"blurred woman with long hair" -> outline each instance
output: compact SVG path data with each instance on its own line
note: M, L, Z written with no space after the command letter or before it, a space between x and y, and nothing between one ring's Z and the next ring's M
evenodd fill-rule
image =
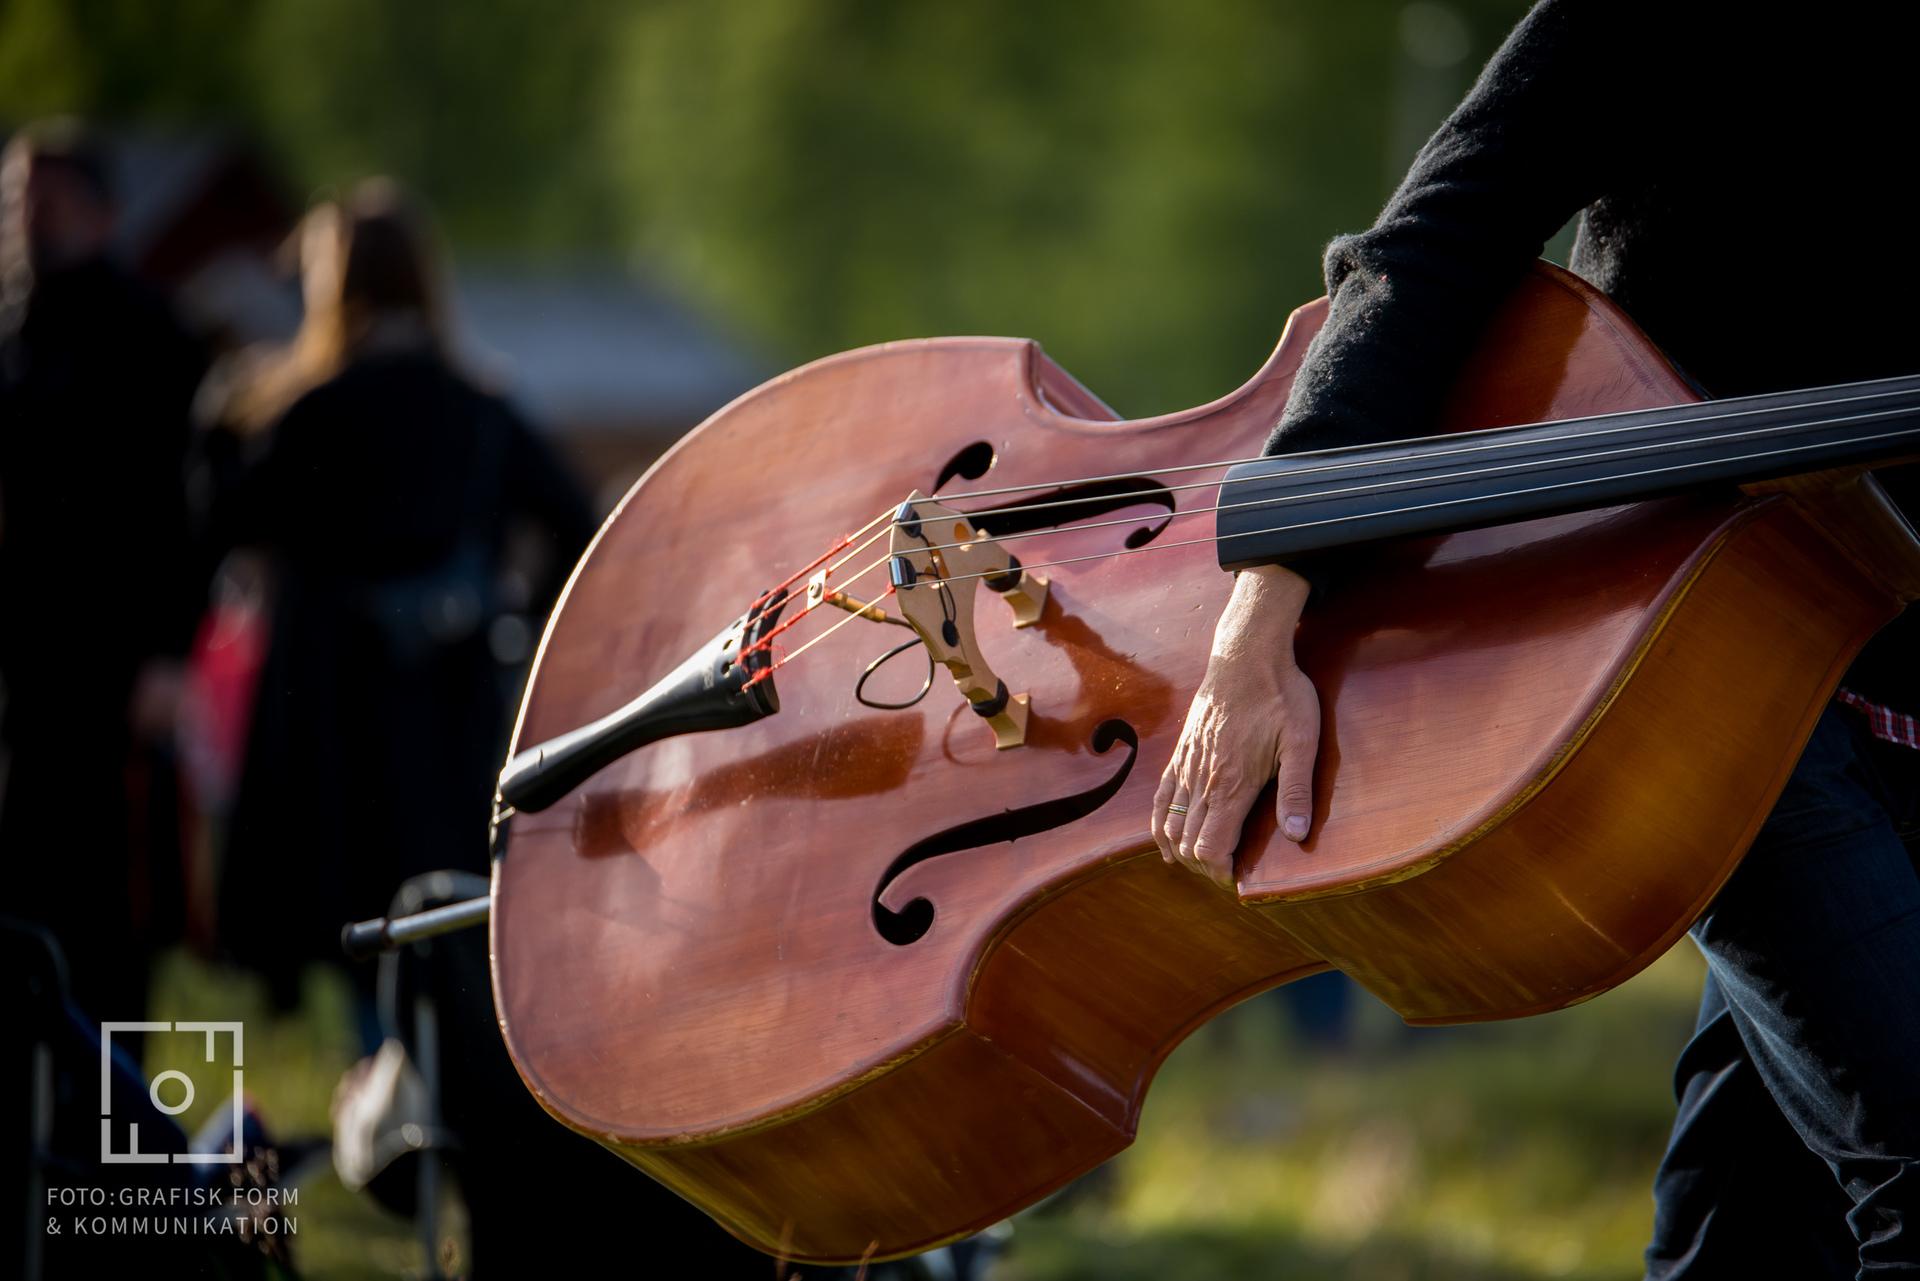
M291 339L257 342L225 354L210 370L196 400L195 413L202 426L244 440L265 433L302 394L340 372L349 357L349 346L343 310L340 252L342 208L331 199L310 208L278 254L282 261L299 268L302 320Z
M545 531L553 574L522 604L540 616L595 528L582 493L519 416L460 372L451 357L436 260L425 225L390 182L370 182L308 216L300 244L308 315L295 340L235 406L260 418L285 408L254 442L254 457L224 487L213 510L226 541L263 548L274 561L273 627L230 823L221 932L231 953L270 976L280 1001L290 1004L303 962L338 959L342 923L383 913L402 878L442 867L485 872L490 802L507 732L506 688L488 634L504 611L498 588L503 537L515 522ZM602 1247L593 1234L558 1232L528 1214L527 1170L569 1169L580 1176L569 1202L588 1222L626 1222L662 1275L769 1277L772 1267L677 1198L547 1117L516 1078L494 1021L484 935L476 932L436 941L421 981L432 994L441 1049L440 1116L460 1137L454 1157L480 1273L518 1276L542 1267L576 1271ZM355 970L365 1012L372 966Z
M273 564L272 626L225 842L220 934L229 952L269 977L279 1002L292 1003L304 963L338 958L338 930L346 919L380 914L403 877L440 867L485 871L489 803L506 729L505 682L488 638L505 611L500 588L504 538L516 523L543 530L554 570L570 567L595 525L582 492L544 443L508 405L461 373L451 355L437 259L425 222L391 181L373 180L308 215L300 238L307 314L294 341L230 395L224 419L244 433L245 460L214 482L210 525L216 547L257 547ZM558 575L525 605L543 611Z

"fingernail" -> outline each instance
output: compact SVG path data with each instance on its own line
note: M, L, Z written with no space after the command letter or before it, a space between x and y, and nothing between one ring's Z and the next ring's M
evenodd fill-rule
M1284 828L1284 834L1289 840L1299 841L1307 834L1309 823L1308 817L1301 815L1289 815L1285 821Z

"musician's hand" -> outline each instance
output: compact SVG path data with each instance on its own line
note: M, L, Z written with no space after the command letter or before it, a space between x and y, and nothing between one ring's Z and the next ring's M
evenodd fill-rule
M1310 588L1303 578L1282 567L1241 571L1216 630L1208 667L1154 801L1151 831L1164 857L1231 889L1234 855L1250 807L1269 778L1278 776L1278 822L1284 837L1297 842L1307 836L1312 811L1311 782L1320 731L1318 693L1294 661L1293 636Z

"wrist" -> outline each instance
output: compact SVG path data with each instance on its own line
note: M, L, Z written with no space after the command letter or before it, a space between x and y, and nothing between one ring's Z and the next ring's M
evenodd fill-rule
M1285 565L1262 565L1235 571L1234 595L1259 600L1264 608L1290 610L1296 619L1304 607L1311 592L1311 582Z
M1265 665L1279 670L1293 666L1293 636L1310 591L1310 585L1296 573L1279 566L1263 566L1237 572L1233 591L1217 625L1212 648L1213 656L1224 659L1257 658Z

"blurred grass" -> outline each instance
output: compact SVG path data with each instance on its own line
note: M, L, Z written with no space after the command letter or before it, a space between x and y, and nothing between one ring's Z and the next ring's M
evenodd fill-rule
M1128 1281L1151 1278L1317 1281L1624 1281L1641 1275L1639 1256L1651 1223L1650 1183L1671 1120L1671 1062L1690 1031L1702 965L1684 943L1633 982L1573 1010L1515 1023L1409 1030L1371 1000L1362 1008L1354 1051L1331 1057L1290 1044L1274 997L1259 998L1217 1020L1169 1058L1148 1101L1136 1144L1103 1173L1101 1188L1029 1214L1017 1225L1015 1250L995 1281Z
M1685 944L1625 987L1564 1013L1514 1023L1413 1030L1364 997L1352 1050L1333 1055L1294 1043L1275 997L1261 997L1214 1021L1168 1059L1150 1097L1135 1146L1103 1171L1021 1219L993 1281L1539 1281L1625 1281L1636 1276L1651 1214L1650 1183L1671 1114L1670 1063L1690 1030L1701 964ZM297 1013L275 1016L257 982L174 954L157 970L152 1018L243 1018L247 1031L246 1088L279 1136L324 1132L333 1083L356 1055L347 986L337 975L314 972ZM302 1185L295 1259L305 1277L326 1281L418 1274L419 1255L409 1225L343 1189L327 1167ZM147 1065L205 1069L191 1044L155 1037ZM216 1078L195 1076L196 1104L182 1119L196 1126L226 1097Z
M336 1081L360 1054L352 1016L352 994L343 975L315 968L306 977L298 1010L280 1015L272 1009L263 983L249 974L208 965L176 951L156 965L147 1017L156 1020L240 1020L244 1022L245 1091L277 1141L330 1134L329 1106ZM357 1281L422 1274L421 1255L411 1224L342 1186L324 1155L299 1179L299 1203L288 1212L298 1227L291 1240L295 1265L307 1281ZM192 1133L226 1103L232 1090L226 1064L206 1064L197 1034L172 1033L150 1036L144 1054L148 1074L170 1067L185 1072L195 1084L194 1104L177 1119Z

